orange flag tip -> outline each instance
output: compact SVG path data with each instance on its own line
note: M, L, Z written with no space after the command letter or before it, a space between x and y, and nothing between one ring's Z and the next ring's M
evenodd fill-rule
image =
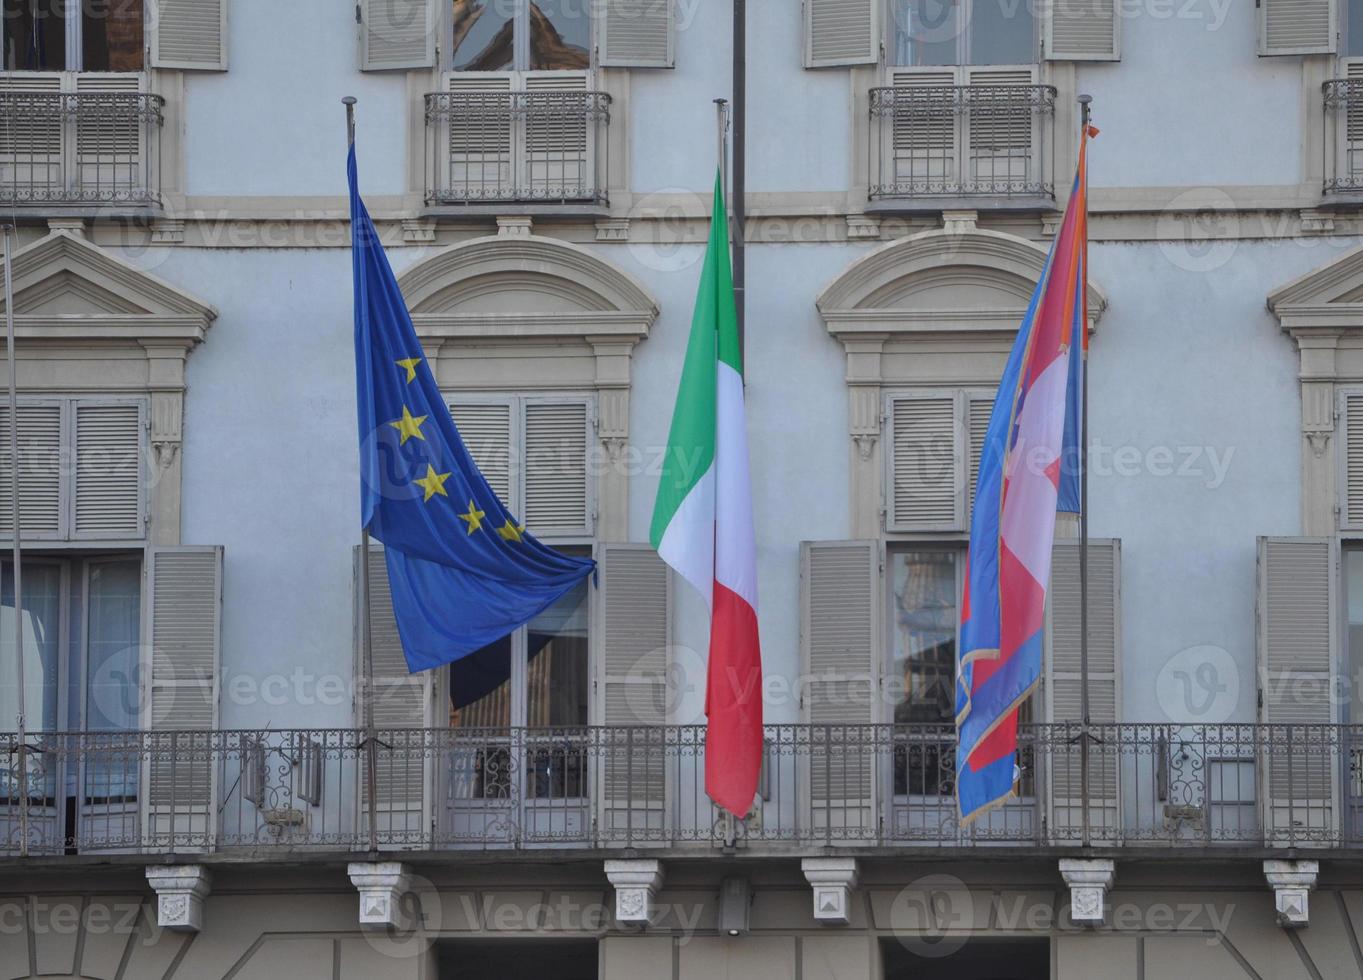
M1100 134L1100 130L1096 126L1090 125L1087 128L1086 133L1089 138L1095 138Z

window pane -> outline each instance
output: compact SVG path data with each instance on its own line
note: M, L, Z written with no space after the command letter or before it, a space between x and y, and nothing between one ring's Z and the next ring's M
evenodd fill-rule
M903 66L938 65L955 65L960 63L959 42L961 31L961 12L956 0L893 0L892 11L894 32L893 63Z
M1347 56L1356 56L1363 55L1363 0L1348 0L1345 16L1345 33L1343 41L1345 49L1342 53Z
M532 727L587 725L588 718L587 582L585 578L547 610L530 622L528 629L528 671L527 724Z
M130 730L138 728L138 664L140 637L140 561L97 562L89 567L88 635L86 731Z
M948 723L954 719L954 678L958 618L956 588L956 553L944 551L898 552L893 555L893 669L902 679L903 700L895 706L894 719L896 723Z
M65 22L66 0L3 0L5 64L7 70L65 70L67 66L65 46Z
M531 0L529 11L531 41L530 68L536 70L584 70L590 67L590 24L589 11L591 0Z
M510 70L513 66L513 5L505 0L453 0L453 69L464 71L495 71Z
M1035 18L1031 3L1014 0L974 0L970 21L970 64L1031 64L1037 61L1038 55L1035 38Z
M511 636L503 638L476 652L453 663L450 668L450 726L457 728L505 728L511 725Z
M136 72L143 69L144 34L143 29L143 0L83 0L82 25L83 69L89 71Z

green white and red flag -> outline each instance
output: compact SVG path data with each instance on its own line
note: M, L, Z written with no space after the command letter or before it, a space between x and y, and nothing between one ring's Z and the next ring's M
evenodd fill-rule
M743 368L733 283L727 216L721 179L717 178L710 235L651 527L651 543L665 561L700 593L711 610L711 627L706 696L706 792L717 805L741 819L752 810L760 770L763 735L762 676L757 610L756 554L744 402Z

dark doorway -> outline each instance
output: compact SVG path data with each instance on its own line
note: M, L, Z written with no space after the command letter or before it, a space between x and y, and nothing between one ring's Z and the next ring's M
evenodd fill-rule
M536 940L472 941L455 940L439 943L439 980L483 980L487 978L538 977L547 980L598 980L598 945L596 940L541 941Z
M903 941L896 939L882 939L881 948L885 980L1050 980L1050 939L1008 940L973 938L963 940L951 938L933 944L917 943L909 936Z

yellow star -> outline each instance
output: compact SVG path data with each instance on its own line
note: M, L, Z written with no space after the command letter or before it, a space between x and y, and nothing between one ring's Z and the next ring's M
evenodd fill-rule
M452 474L448 473L438 474L429 463L426 476L412 481L417 485L422 487L425 492L424 501L428 501L435 495L447 496L444 484Z
M395 361L396 365L405 369L407 373L405 381L409 384L416 378L416 366L422 362L422 358L416 358L408 358Z
M485 512L477 509L474 502L470 499L468 513L458 515L461 519L468 523L468 529L467 533L471 535L481 528L482 520L485 516Z
M517 526L509 518L505 525L498 529L499 536L505 540L510 541L520 541L525 528L524 524Z
M404 444L410 438L415 437L424 440L424 436L419 427L429 416L413 416L404 404L403 411L403 417L399 420L387 423L401 433L400 445Z

